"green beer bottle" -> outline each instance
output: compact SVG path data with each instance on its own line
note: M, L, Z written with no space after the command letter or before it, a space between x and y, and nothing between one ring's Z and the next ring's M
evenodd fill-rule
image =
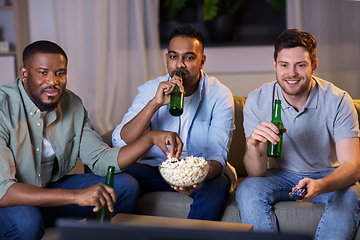
M96 213L96 220L100 221L101 223L106 222L110 222L112 218L112 212L110 212L107 205L106 204L103 208ZM114 179L115 166L109 166L105 182L105 184L111 187L113 187Z
M271 122L278 128L279 132L278 136L280 139L280 141L275 145L268 141L267 150L267 156L270 157L281 157L282 151L283 129L284 130L283 124L281 118L281 100L275 100L275 106L273 114L273 117Z
M170 102L169 111L171 115L176 116L180 116L183 112L183 107L184 93L180 91L179 85L178 87L177 84L172 92L171 91L170 98ZM177 71L176 74L177 76L182 77L182 73L181 71Z

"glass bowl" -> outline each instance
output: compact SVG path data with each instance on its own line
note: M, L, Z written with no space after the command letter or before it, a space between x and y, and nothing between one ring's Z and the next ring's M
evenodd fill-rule
M180 160L172 158L173 159L168 159L160 164L159 167L160 174L167 183L173 186L182 187L191 187L192 185L199 184L204 181L209 171L210 166L210 162L201 157L200 158L196 157L188 157Z

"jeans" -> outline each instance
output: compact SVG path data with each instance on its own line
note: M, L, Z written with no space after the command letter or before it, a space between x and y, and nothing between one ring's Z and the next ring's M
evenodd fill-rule
M189 195L193 199L188 216L189 219L212 220L216 221L221 220L221 218L229 196L229 184L227 179L224 175L220 175L212 179L204 181L202 187L196 190ZM168 184L167 184L160 174L158 167L155 167L139 163L135 163L128 167L123 172L131 175L138 180L140 187L140 196L150 192L159 191L168 191L177 192Z
M56 218L65 218L82 219L94 215L93 206L83 207L76 204L53 207L16 206L0 208L0 239L25 239L23 240L41 239L44 234L45 227L50 227L55 225ZM114 186L117 196L117 200L114 204L114 210L113 215L120 213L133 213L135 212L139 191L139 186L136 180L129 175L120 173L122 174L115 174L114 181ZM94 185L100 182L105 182L105 177L101 177L93 174L75 174L73 175L68 175L53 183L49 183L45 188L53 189L57 188L66 189L83 189Z
M276 218L272 205L281 201L292 201L289 197L289 193L294 186L303 178L317 179L322 178L333 171L328 171L304 176L297 174L274 169L268 170L263 177L258 177L246 178L239 186L236 191L236 198L243 223L253 224L254 231L259 232L267 232L278 233L278 228ZM359 225L359 202L360 190L359 183L358 183L340 190L320 195L311 200L311 202L326 203L325 210L319 222L315 236L315 239L337 239L352 239Z

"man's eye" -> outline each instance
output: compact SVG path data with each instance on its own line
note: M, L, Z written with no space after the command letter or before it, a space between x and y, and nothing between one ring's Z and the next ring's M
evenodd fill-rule
M176 57L176 55L170 55L170 59L175 59Z
M46 71L41 71L39 72L41 75L45 75L46 73Z
M60 71L62 72L56 72L56 76L60 76L64 75L64 72Z
M189 56L185 58L188 60L194 60L196 58L193 56Z

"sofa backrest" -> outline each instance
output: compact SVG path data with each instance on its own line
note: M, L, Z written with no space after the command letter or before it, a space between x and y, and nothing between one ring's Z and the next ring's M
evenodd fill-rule
M228 160L231 165L235 167L237 174L239 178L248 176L243 163L243 159L245 152L245 137L243 125L243 108L247 97L234 96L235 114L235 122L236 128L233 134L233 138L231 144L229 152L229 156ZM360 118L360 99L353 99L354 105L357 111L358 115L358 122Z
M243 163L243 159L245 152L245 137L243 125L243 109L246 99L246 97L238 96L234 96L234 103L235 111L234 115L235 121L235 129L230 147L228 161L233 167L235 167L238 177L246 177L247 173Z
M236 170L238 177L242 178L247 176L247 173L243 163L243 159L245 152L245 136L243 126L243 108L247 97L238 96L234 96L234 101L235 111L234 115L235 119L235 124L236 128L233 134L232 142L231 142L228 161ZM112 130L102 135L103 140L111 146L111 135L113 130ZM358 122L360 117L360 99L353 99L354 105L357 111L358 115Z

